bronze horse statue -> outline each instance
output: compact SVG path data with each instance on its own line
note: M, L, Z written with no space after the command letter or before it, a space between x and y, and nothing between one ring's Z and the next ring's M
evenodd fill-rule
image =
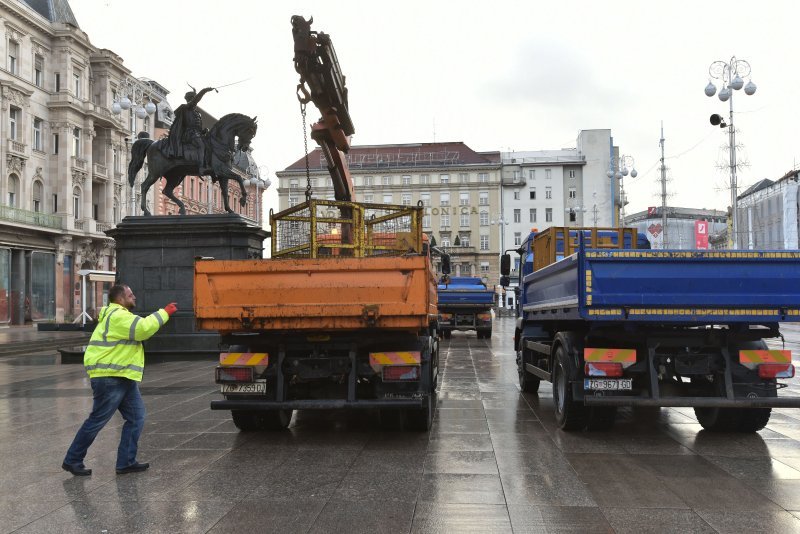
M243 192L239 203L244 207L246 203L247 196L241 176L232 170L234 154L236 150L249 150L251 139L256 135L258 118L236 113L232 113L224 116L211 128L205 138L206 150L210 153L211 181L219 183L225 210L232 213L228 198L228 179L236 180ZM151 215L146 204L146 193L153 184L163 176L167 181L163 193L178 206L180 215L186 215L185 205L174 194L174 189L181 184L187 175L197 175L199 170L198 163L185 159L172 159L165 156L162 150L166 142L165 140L154 141L148 138L140 138L132 146L131 160L128 169L128 179L130 187L134 186L135 178L142 166L146 156L148 163L148 175L141 185L141 207L144 215Z

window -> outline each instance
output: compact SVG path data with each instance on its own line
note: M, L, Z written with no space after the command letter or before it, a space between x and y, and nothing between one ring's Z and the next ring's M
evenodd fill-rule
M485 206L489 204L488 192L482 191L484 192L479 192L479 205Z
M326 180L326 187L331 187L333 186L332 182L332 178L328 177Z
M296 197L292 197L290 196L288 200L289 204L289 207L293 207L297 205L298 203L298 198Z
M402 185L410 185L411 183L411 176L409 175L403 175L402 178Z
M33 118L33 140L32 138L33 145L33 149L39 151L43 150L42 135L42 129L43 123L42 119L38 118Z
M570 210L569 213L569 221L572 222L576 222L577 218L577 214L575 210Z
M531 187L529 193L529 198L535 200L536 198L536 189L533 187Z
M73 191L73 216L75 220L80 220L80 214L81 194L80 189L76 187Z
M56 92L59 92L61 89L61 84L60 73L55 73L54 76L54 87Z
M529 169L529 179L531 180L535 180L536 178L536 170L534 169Z
M520 200L520 191L518 190L514 190L513 195L514 200Z
M392 185L392 176L382 176L382 185Z
M57 213L58 211L58 195L53 193L52 198L52 213Z
M568 198L573 199L575 199L577 196L577 192L575 187L570 187L568 191Z
M469 181L469 174L467 173L459 173L459 183L468 183Z
M16 41L10 40L8 42L8 69L10 73L14 74L18 74L19 62L19 45Z
M516 223L520 223L521 221L521 209L514 209L513 216L513 222Z
M449 236L442 236L442 247L449 247L450 245L450 240Z
M310 182L312 189L316 188L317 184L317 179L315 178L310 178Z
M391 193L385 194L387 193L383 194L383 200L382 200L384 204L392 204L393 202L393 196Z
M431 201L431 197L429 192L422 192L424 193L420 193L420 199L424 207L425 206L430 206Z
M553 217L552 208L546 208L546 222L552 222L553 220L552 215Z
M431 216L429 215L424 215L422 221L423 228L430 228L431 226Z
M489 262L481 262L480 265L480 272L483 273L488 273L489 271Z
M43 87L44 79L43 81L44 71L44 58L39 55L35 55L34 64L34 84L38 87Z
M371 193L365 193L364 196L364 202L368 203L372 203L374 200L374 195Z
M513 173L513 181L514 183L518 183L521 179L521 175L522 171L520 170L514 170Z
M372 176L365 176L364 179L364 185L367 186L373 186L374 184L374 177Z
M568 172L569 178L573 179L576 178L576 171L574 170L569 170Z
M43 186L41 181L37 180L33 183L32 198L32 211L33 211L39 214L42 210Z
M73 138L72 157L81 157L81 146L80 148L81 140L81 130L78 128L73 128Z
M53 141L53 154L57 155L59 152L59 134L55 133L52 137Z
M552 187L546 187L545 195L545 199L552 199Z
M429 184L430 182L430 176L427 174L423 174L421 175L420 176L420 184Z
M292 189L297 189L298 187L298 180L296 179L290 179L289 182L289 188Z
M489 181L488 177L488 173L479 173L478 175L478 179L479 183L488 183Z
M19 189L19 180L15 174L11 174L8 179L8 206L13 207L17 207L17 202L19 197L18 193Z
M450 183L450 179L448 174L440 174L439 177L439 183L444 184Z
M459 195L459 205L462 206L468 206L469 204L469 193L467 192L460 192Z
M98 220L99 210L99 204L95 203L92 206L92 217L94 220Z
M529 222L533 223L537 222L537 212L536 208L530 208L529 211Z
M76 98L81 98L81 75L82 75L81 71L75 71L73 74L73 93ZM133 110L133 107L130 109Z
M520 246L521 244L521 232L515 232L514 235L514 246Z
M440 206L449 206L450 204L450 193L448 192L443 192L441 193L440 194Z
M480 240L479 247L481 251L488 251L489 249L489 236L487 235L480 235Z
M462 213L461 215L460 213L460 227L470 227L469 214Z
M489 215L487 211L481 211L479 215L480 226L488 226L489 224Z
M441 215L440 222L440 227L443 229L447 229L450 225L450 219L449 215Z
M551 179L552 177L552 170L550 169L545 169L545 179Z
M13 140L17 140L19 132L18 130L18 126L21 114L21 111L17 108L11 106L9 113L9 130L8 137Z
M410 206L412 201L412 195L409 193L402 193L401 198L401 204L405 206Z
M468 247L470 246L470 242L469 235L460 235L460 240L462 248L463 247Z

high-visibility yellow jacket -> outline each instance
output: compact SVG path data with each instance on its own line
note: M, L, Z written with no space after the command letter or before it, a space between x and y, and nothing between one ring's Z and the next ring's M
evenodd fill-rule
M84 364L90 378L103 377L123 377L138 381L142 380L144 365L144 353L142 342L153 336L169 319L169 314L162 308L146 317L141 317L132 313L126 308L116 303L112 303L101 309L98 319L98 324L91 337L84 355Z

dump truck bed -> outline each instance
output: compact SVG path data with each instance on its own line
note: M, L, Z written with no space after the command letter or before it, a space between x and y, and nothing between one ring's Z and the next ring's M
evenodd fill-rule
M200 260L195 263L194 308L198 328L222 332L284 330L357 330L367 328L398 330L427 330L430 320L437 315L436 282L426 264L428 257L413 254L407 256L350 258L346 257L266 259L260 260Z

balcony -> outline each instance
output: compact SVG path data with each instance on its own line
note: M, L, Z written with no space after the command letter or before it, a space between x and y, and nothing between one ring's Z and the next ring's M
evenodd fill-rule
M26 156L26 144L13 139L8 138L8 151L14 154L22 156Z
M0 207L0 220L42 227L55 229L59 230L63 229L62 219L60 216L25 210L4 205Z
M107 167L98 163L93 163L93 176L102 179L99 181L106 181L108 177L108 172Z
M114 225L109 223L100 222L96 222L95 228L98 233L103 233L113 228Z
M72 166L80 170L86 171L87 169L87 160L85 159L73 156L71 159L72 161Z
M447 246L445 247L438 247L443 251L451 256L455 256L467 254L476 254L476 247L472 246Z

